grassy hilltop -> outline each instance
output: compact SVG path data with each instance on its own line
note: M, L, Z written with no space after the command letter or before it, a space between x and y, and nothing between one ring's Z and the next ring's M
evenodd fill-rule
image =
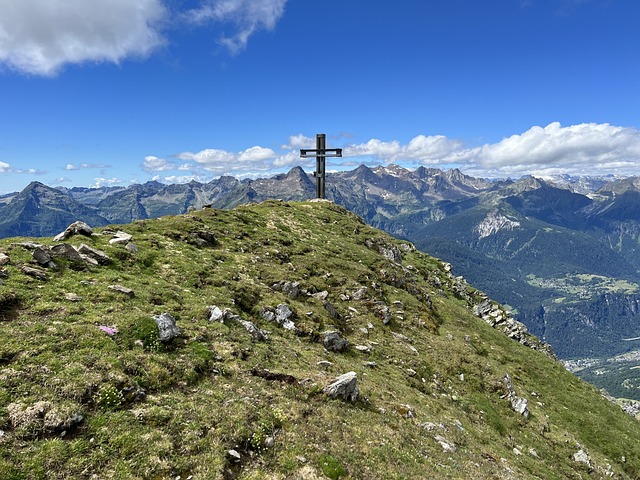
M490 479L640 478L640 423L603 398L596 389L571 374L549 356L516 342L472 313L486 298L456 277L445 264L367 225L354 215L328 202L287 203L272 201L228 211L206 210L97 230L91 237L77 235L58 243L50 239L5 239L1 241L0 330L0 479L60 478L303 479L469 478ZM347 371L356 373L359 393L355 399L331 398L324 388ZM180 334L166 339L153 316L172 315ZM57 246L61 243L80 248L84 258ZM525 402L527 416L515 411Z

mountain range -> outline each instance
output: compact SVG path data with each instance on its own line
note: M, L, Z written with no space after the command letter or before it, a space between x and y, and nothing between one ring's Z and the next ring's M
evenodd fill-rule
M373 168L362 165L354 170L327 174L327 198L359 215L369 224L414 243L418 248L453 264L455 272L511 309L514 317L526 324L532 332L551 344L561 358L609 357L633 350L639 342L626 340L640 335L640 179L608 177L559 177L549 180L527 177L517 180L489 180L470 177L455 169L446 171L421 167L412 171L395 165ZM125 187L82 188L52 188L34 181L21 192L0 197L0 236L45 236L57 234L73 221L82 220L95 227L182 213L207 205L224 209L270 199L303 200L315 197L314 177L297 166L287 173L264 179L244 180L224 176L207 183L192 182L179 185L169 185L153 182Z

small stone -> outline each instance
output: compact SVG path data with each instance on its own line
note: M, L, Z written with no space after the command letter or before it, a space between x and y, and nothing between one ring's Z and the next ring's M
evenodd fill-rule
M367 361L369 362L365 362L363 365L370 368L375 368L377 367L377 363L372 361Z
M22 272L27 275L35 278L41 280L48 280L48 276L46 272L40 269L26 266L22 266L21 269Z
M240 319L241 318L235 318L235 321L243 326L251 336L254 341L265 341L269 339L267 333L257 327L256 325L249 321Z
M513 453L518 456L522 455L522 454L521 450L516 447L513 448Z
M333 364L331 361L323 360L318 362L317 361L317 365L325 369L325 370L334 365Z
M412 377L416 376L417 374L418 373L414 370L410 368L408 368L407 371L408 375Z
M371 348L369 346L363 345L358 345L354 347L354 348L362 353L369 353L371 352Z
M100 264L107 264L112 261L110 257L104 252L100 250L95 249L85 244L81 244L78 248L78 252L82 255L85 255L93 259Z
M82 300L82 297L74 293L65 293L65 299L72 302L77 302Z
M4 253L0 253L0 266L8 264L10 261L10 257Z
M130 253L134 254L138 253L139 250L136 244L130 242L126 244L125 249L129 251Z
M218 322L222 323L224 322L225 312L224 312L217 306L210 306L208 307L210 316L209 317L209 321L212 322Z
M454 444L450 442L445 438L439 435L435 435L434 438L441 446L444 452L455 452L456 448Z
M265 438L264 442L264 446L267 448L273 448L275 445L275 441L274 437L270 436L269 436Z
M239 453L235 450L233 449L231 449L227 451L227 455L231 460L235 462L239 462L241 461L241 457Z
M119 285L115 284L117 285L112 285L108 286L109 289L122 294L131 298L135 297L135 295L134 291L126 287Z
M312 297L313 297L319 300L326 300L328 297L328 291L324 290L326 291L319 292L312 295Z

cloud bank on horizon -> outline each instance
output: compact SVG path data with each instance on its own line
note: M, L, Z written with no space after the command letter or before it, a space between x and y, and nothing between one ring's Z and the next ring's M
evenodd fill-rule
M283 14L286 0L201 0L199 6L182 12L172 12L166 0L23 0L0 2L0 65L25 74L44 76L55 76L67 65L95 62L109 62L117 64L127 59L146 58L168 42L167 31L188 24L207 26L211 24L231 25L233 33L220 35L217 41L234 55L243 50L254 33L262 29L271 30Z
M331 167L346 167L360 164L377 165L398 164L409 168L423 166L446 168L458 168L470 175L489 178L516 178L526 175L545 177L562 174L579 175L597 175L614 174L626 176L636 175L640 157L640 130L606 124L586 123L564 127L555 122L543 127L535 126L520 134L515 134L496 143L467 147L463 141L440 135L419 135L404 144L396 140L387 141L376 139L357 144L343 144L343 159L328 159ZM282 145L280 154L269 148L255 146L238 153L212 148L196 152L178 153L172 160L149 156L145 158L142 168L149 174L177 170L183 172L181 176L155 176L156 179L170 182L208 179L225 174L240 176L257 176L266 172L295 166L312 167L314 160L299 158L299 148L313 148L316 139L299 134L290 137L288 143Z

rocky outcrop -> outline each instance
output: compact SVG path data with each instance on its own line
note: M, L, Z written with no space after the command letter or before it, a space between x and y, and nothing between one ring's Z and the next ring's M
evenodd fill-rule
M506 373L503 379L503 388L505 392L502 398L507 398L511 403L513 410L518 413L522 415L527 419L529 415L528 404L528 400L522 397L518 396L515 390L512 385L511 377Z
M81 221L76 221L68 226L65 230L54 237L54 241L62 241L66 240L71 237L77 235L82 235L90 237L94 233L91 227L85 223Z

